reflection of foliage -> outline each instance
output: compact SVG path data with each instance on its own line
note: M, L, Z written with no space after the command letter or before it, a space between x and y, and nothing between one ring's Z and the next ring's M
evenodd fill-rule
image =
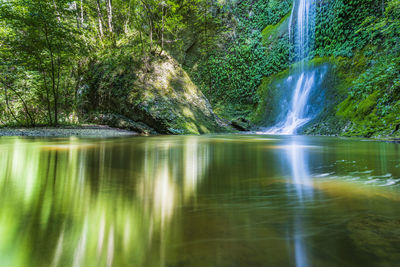
M130 153L133 146L119 143L111 144L106 141L95 144L77 140L48 142L22 141L16 140L10 144L1 144L0 155L0 188L2 192L0 199L0 233L2 237L0 241L0 261L7 266L48 266L52 264L62 266L103 266L112 264L116 266L158 264L162 259L151 254L164 250L169 234L168 230L176 207L185 201L189 201L197 189L197 185L207 167L207 147L198 145L195 139L188 137L183 146L162 140L135 145L135 153ZM121 170L122 162L131 168Z

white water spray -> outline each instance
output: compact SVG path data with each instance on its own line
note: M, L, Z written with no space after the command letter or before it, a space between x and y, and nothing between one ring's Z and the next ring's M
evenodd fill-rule
M305 60L312 49L311 34L314 30L314 14L312 0L295 0L293 6L288 28L289 36L289 41L294 43L295 59L300 61L300 68L301 74L298 79L292 95L290 106L284 119L276 124L276 125L268 129L266 133L271 134L295 134L297 129L311 120L313 116L307 115L307 106L311 90L314 86L315 72L306 72L304 69Z

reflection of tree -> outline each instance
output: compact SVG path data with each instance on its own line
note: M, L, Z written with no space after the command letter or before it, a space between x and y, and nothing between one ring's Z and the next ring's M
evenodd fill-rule
M72 265L77 266L108 265L145 264L157 258L162 265L164 250L168 241L171 220L176 214L175 209L192 198L208 164L208 148L195 137L188 137L177 141L170 138L131 139L127 142L116 142L102 141L97 143L71 139L66 141L39 142L20 139L9 140L7 145L0 144L0 230L2 236L0 243L0 261L13 266L40 265Z

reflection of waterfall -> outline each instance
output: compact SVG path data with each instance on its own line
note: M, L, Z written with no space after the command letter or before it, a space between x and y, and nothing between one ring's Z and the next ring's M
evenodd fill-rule
M314 71L309 72L304 69L305 60L310 54L313 48L312 41L312 36L314 32L314 14L315 16L314 6L311 0L295 0L293 6L288 28L290 41L294 46L295 55L294 56L295 60L300 61L300 65L297 82L295 84L289 108L282 111L285 117L274 126L267 130L267 133L272 134L295 134L298 128L310 121L315 115L312 110L307 108L310 92L316 88Z
M307 249L304 238L306 235L304 227L305 227L304 215L306 207L305 206L308 201L312 200L313 194L312 180L309 174L306 147L300 142L293 140L291 144L287 146L288 160L290 164L292 182L290 182L295 188L296 197L298 205L294 212L293 223L293 231L295 260L298 267L310 266L311 265L308 261Z
M313 193L312 188L312 181L310 176L308 172L308 163L306 158L305 147L294 140L288 147L288 151L289 155L292 174L293 184L295 186L297 195L300 201L302 201L306 198L311 198Z

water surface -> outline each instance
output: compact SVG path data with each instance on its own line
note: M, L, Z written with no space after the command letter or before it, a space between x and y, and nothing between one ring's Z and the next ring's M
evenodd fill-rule
M134 137L110 139L81 139L73 138L33 139L9 137L0 139L0 266L396 266L400 260L400 145L366 140L291 136L216 135L204 136Z

